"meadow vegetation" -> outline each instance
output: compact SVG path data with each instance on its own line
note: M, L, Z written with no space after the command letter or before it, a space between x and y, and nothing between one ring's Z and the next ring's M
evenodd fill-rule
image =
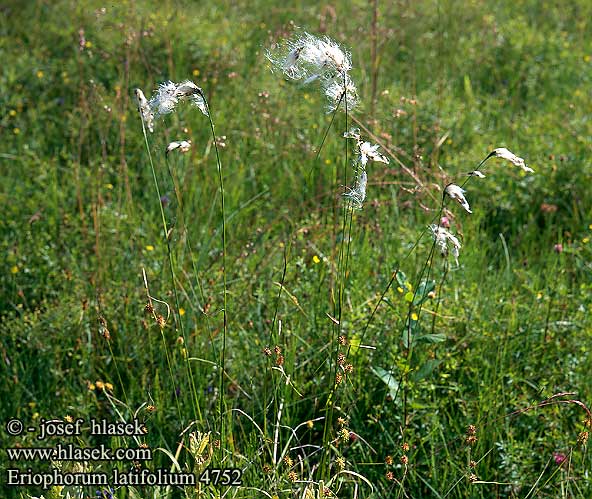
M592 461L587 440L591 428L592 256L592 103L592 4L585 0L569 2L499 1L287 2L55 1L5 2L0 8L0 156L2 216L0 220L0 421L18 418L30 426L44 418L105 418L111 421L141 419L149 430L145 437L97 439L85 434L73 441L82 446L150 447L155 459L144 466L200 473L209 468L240 468L242 487L122 487L103 493L120 499L174 497L301 498L590 498ZM265 51L300 29L333 39L350 52L360 105L329 114L317 81L305 86L273 72ZM167 80L192 80L203 89L212 121L195 107L180 104L176 112L158 118L145 138L134 90L140 87L148 97ZM354 126L391 162L368 162L366 196L361 209L351 209L342 194L353 186L355 142L342 136ZM484 179L472 178L464 185L472 214L443 194L448 183L461 184L491 151L504 146L526 160L532 175L497 157L487 159ZM440 254L428 227L444 218L462 244L457 262ZM8 488L2 476L2 497L96 497L95 490ZM93 470L129 469L130 462L59 463L62 469ZM11 437L1 429L2 448L39 446L33 435ZM190 139L190 150L164 152L169 142ZM15 466L2 452L0 469ZM47 469L50 463L27 463L35 469Z

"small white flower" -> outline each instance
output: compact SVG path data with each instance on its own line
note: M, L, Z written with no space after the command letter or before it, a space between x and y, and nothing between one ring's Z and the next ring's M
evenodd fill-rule
M142 90L136 87L135 93L139 110L141 114L143 120L146 126L150 132L153 132L154 114Z
M365 142L359 141L358 146L360 154L360 161L363 166L367 165L368 159L374 161L389 164L389 159L383 155L378 152L379 145L375 144L374 145L369 142Z
M180 149L181 152L184 153L188 152L191 146L191 141L181 140L183 141L176 141L172 142L168 145L166 149L166 153L167 155L172 151L176 149Z
M524 171L528 173L534 173L534 170L526 165L524 159L517 156L506 148L498 148L493 151L493 153L495 156L509 161L515 165L520 167Z
M479 170L473 170L475 171L468 172L467 175L469 176L473 176L479 178L485 178L486 176Z
M461 244L457 237L455 236L444 227L433 224L430 228L435 239L436 246L437 246L443 256L447 256L450 250L455 260L457 267L459 264L458 259L459 255L459 251L461 248Z
M449 184L446 188L445 191L453 200L457 200L461 205L468 213L472 213L469 204L464 195L466 191L457 185L453 184Z
M343 196L347 199L352 202L352 207L356 209L361 209L365 200L366 196L367 178L367 172L363 169L357 178L353 189L349 189Z

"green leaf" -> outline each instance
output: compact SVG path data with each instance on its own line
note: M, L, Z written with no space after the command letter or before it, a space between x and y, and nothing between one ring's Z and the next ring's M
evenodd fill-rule
M415 334L419 324L419 320L414 320L412 317L416 314L412 314L408 318L404 327L402 331L402 341L405 348L409 348L412 343L416 341Z
M427 282L423 281L418 287L413 304L417 306L425 302L428 298L428 294L435 289L436 284L434 280L432 280Z
M371 367L372 372L382 381L386 384L388 388L389 394L393 400L395 400L399 391L399 383L396 375L392 371L388 371L380 367Z
M419 381L426 378L441 364L442 360L430 359L425 362L420 368L411 375L411 379L414 381Z
M436 333L432 334L428 334L415 338L415 341L419 342L432 343L438 343L446 341L446 335L442 333Z

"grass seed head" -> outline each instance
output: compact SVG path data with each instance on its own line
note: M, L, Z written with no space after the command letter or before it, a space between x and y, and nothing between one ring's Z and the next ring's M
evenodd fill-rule
M179 149L181 153L185 153L188 152L191 147L191 141L183 140L180 141L174 141L168 144L165 155L166 154L167 155L174 150Z
M491 154L495 156L509 161L516 166L518 166L527 173L534 173L534 170L526 165L524 159L517 156L506 148L496 148Z
M466 191L459 186L455 184L449 184L445 189L446 194L448 194L451 199L458 201L461 205L468 213L472 213L469 204L464 195Z
M142 90L138 88L135 89L135 94L138 106L138 109L140 113L144 123L150 132L153 132L154 118L154 114L152 109Z

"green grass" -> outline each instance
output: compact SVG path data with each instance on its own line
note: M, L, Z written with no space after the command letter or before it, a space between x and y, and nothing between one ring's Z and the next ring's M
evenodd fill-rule
M59 442L133 448L144 442L155 452L148 469L171 468L174 456L183 471L237 467L243 470L243 487L231 488L226 497L314 497L324 485L337 497L532 498L590 498L590 453L577 441L592 398L590 343L592 339L592 230L591 165L592 7L585 0L541 6L540 2L379 2L376 101L372 106L372 2L341 2L322 9L316 2L276 3L260 0L241 4L176 2L8 2L0 17L0 157L2 216L0 220L0 370L1 422L19 417L26 427L64 416L145 422L149 434L139 439L92 437L85 428L80 438L37 441L34 434L12 437L0 430L3 447L51 446ZM343 236L344 114L338 113L317 161L314 157L330 119L318 89L286 82L270 71L264 50L296 25L316 34L321 30L350 49L362 105L350 114L390 149L420 184L396 162L368 164L368 195L363 209L352 214L350 245ZM495 147L506 147L525 158L536 174L526 176L506 161L489 159L486 179L466 184L473 215L447 202L454 232L462 235L461 265L447 267L437 253L428 266L437 296L410 309L405 282L416 292L432 242L428 234L412 247L439 209L443 186L471 170ZM133 91L138 86L149 96L161 81L189 78L205 89L218 137L226 136L220 151L225 194L226 266L223 261L220 185L215 149L207 117L187 106L157 122L148 139L169 233L170 257ZM145 269L150 295L172 307L169 319L162 330L146 309ZM171 497L220 497L226 487L171 489ZM118 487L116 498L166 497L165 490ZM354 371L335 387L336 355L347 351ZM190 153L165 157L165 145L182 137L193 140ZM3 471L2 498L43 494L38 487L7 488ZM90 462L87 471L128 470L130 462ZM406 319L420 311L412 350L406 348ZM50 463L12 463L2 451L0 467L49 469ZM406 275L378 301L397 268ZM339 440L340 417L354 438ZM466 444L468 425L476 425L476 443ZM338 266L340 248L350 251L347 266ZM155 315L168 315L166 305L154 300ZM192 430L210 436L202 441L189 442ZM97 389L97 381L113 384L113 391ZM568 456L563 466L556 464L554 452ZM336 340L344 334L352 349ZM228 323L224 332L225 298Z

